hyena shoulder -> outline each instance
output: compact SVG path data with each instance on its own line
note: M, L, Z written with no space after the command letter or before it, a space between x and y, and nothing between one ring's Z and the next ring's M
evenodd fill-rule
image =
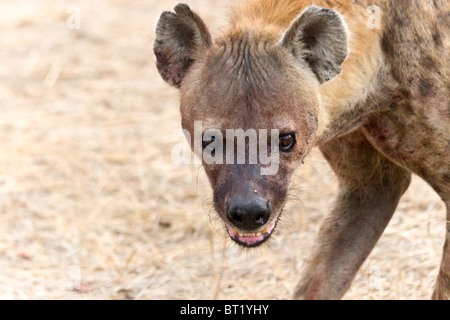
M390 74L399 85L403 92L423 101L429 98L440 97L441 101L448 101L450 84L449 76L450 72L449 67L448 53L450 48L450 41L449 37L450 31L450 3L446 1L422 1L402 0L385 2L380 5L383 15L382 33L380 42L383 56L390 70Z

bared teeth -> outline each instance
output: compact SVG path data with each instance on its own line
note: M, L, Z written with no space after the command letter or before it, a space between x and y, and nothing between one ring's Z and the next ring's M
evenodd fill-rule
M231 236L237 236L242 238L249 237L260 237L267 234L272 232L276 223L278 219L278 217L276 217L262 230L260 232L254 233L243 233L237 230L230 226L227 226L229 230Z
M261 232L255 233L243 233L237 232L237 234L241 237L259 237L263 234Z

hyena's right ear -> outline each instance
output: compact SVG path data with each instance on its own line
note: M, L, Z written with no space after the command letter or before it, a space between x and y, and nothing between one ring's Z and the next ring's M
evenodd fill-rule
M212 46L212 41L211 36L205 24L199 16L189 8L188 4L178 4L174 9L175 13L171 12L162 12L156 28L156 37L153 49L157 59L157 68L163 79L171 85L179 88L184 77L187 71L194 61L200 50Z

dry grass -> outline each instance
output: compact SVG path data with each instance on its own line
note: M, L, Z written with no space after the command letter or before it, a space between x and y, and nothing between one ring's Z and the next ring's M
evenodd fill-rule
M4 3L0 12L0 111L0 299L286 299L290 297L317 230L332 201L337 181L317 151L298 172L295 183L299 199L291 202L276 235L268 246L254 251L241 251L228 240L214 215L208 215L210 190L203 171L197 167L178 167L171 163L172 132L179 127L177 93L162 82L155 69L151 48L156 20L161 11L171 9L175 1L76 0L81 10L81 30L68 30L65 23L68 16L66 9L73 1L17 1ZM428 299L437 273L444 233L444 206L427 185L416 178L402 201L392 222L374 251L361 270L346 298L351 299ZM224 23L228 1L189 1L216 32Z

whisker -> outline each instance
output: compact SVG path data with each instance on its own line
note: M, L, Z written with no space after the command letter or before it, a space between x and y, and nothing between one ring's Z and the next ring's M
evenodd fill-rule
M196 181L196 194L198 195L199 178L199 174L201 169L203 169L203 168L202 164L201 166L199 166L197 170Z
M204 212L208 217L209 223L212 228L220 237L225 238L227 237L227 233L226 231L225 224L222 219L217 213L214 207L213 201L211 197L208 197L203 200L202 204L202 208ZM210 208L205 208L208 207Z

